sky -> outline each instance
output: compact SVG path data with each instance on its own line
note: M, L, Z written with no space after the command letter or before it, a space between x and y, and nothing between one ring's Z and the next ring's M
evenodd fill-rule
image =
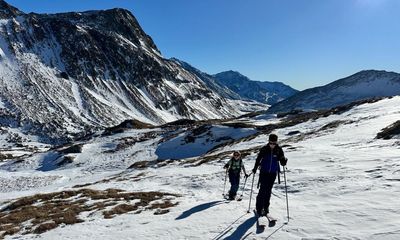
M129 9L135 16L146 33L152 37L165 58L175 57L185 61L204 72L212 74L229 70L237 71L253 80L283 82L299 90L324 85L362 70L373 69L400 72L400 62L398 58L400 51L400 0L222 0L64 0L60 1L50 0L5 0L10 4L25 12L50 13L113 8L117 7Z

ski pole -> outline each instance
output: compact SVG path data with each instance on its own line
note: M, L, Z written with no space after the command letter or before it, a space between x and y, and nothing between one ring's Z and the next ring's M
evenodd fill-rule
M287 213L287 217L288 219L287 224L289 221L289 209L288 200L287 187L286 174L286 170L285 172L286 167L283 168L284 172L283 170L284 175L285 187L286 197Z
M223 194L222 194L225 198L225 189L226 185L227 175L228 171L225 171L226 174L225 175L224 185Z
M250 211L251 202L252 198L253 186L254 182L255 174L253 174L252 182L250 195L249 204L249 205L247 213L251 212Z
M246 177L242 188L242 192L239 198L242 198L243 197L246 184L248 178L252 173Z

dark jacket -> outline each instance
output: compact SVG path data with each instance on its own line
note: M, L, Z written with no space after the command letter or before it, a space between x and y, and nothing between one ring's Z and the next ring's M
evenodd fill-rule
M234 174L235 174L239 175L241 170L246 174L242 158L240 158L236 160L232 157L228 162L228 163L225 164L224 168L226 168L231 172Z
M282 148L278 145L276 145L273 150L271 149L269 145L265 145L267 146L262 147L258 155L255 163L253 173L260 165L260 171L263 172L268 172L272 173L280 171L279 162L283 165L287 164L286 163L286 161Z

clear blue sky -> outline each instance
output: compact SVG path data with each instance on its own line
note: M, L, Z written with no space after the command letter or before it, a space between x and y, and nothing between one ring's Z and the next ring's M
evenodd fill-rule
M280 81L300 90L311 87L323 85L362 70L369 69L386 70L400 72L400 0L223 0L61 0L8 0L9 3L26 12L48 13L120 7L131 10L143 28L153 39L165 57L176 57L186 61L203 71L212 74L227 70L236 70L254 80Z

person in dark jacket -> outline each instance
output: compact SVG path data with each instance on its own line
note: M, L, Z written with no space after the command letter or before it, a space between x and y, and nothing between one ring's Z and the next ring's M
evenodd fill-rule
M258 215L261 216L266 215L269 211L270 199L273 186L278 173L280 170L279 162L282 166L286 166L287 160L284 155L282 148L277 144L278 136L274 134L269 134L269 141L267 145L261 148L256 160L254 167L252 171L255 174L258 168L260 168L259 180L259 184L260 188L257 196L256 203L256 210Z
M246 177L248 176L246 173L244 165L241 156L240 152L236 151L233 154L233 156L224 167L228 172L229 176L229 182L231 183L231 187L229 193L229 200L234 200L236 196L239 187L240 179L240 173L242 169Z

